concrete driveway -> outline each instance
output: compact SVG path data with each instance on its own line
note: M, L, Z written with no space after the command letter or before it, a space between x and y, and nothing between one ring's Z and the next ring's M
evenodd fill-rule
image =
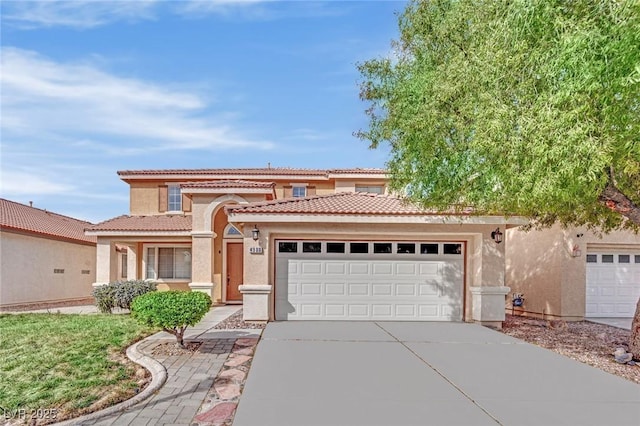
M640 425L640 386L620 378L478 325L457 323L361 322L275 322L268 325L259 344L235 417L234 426L275 425L515 425Z

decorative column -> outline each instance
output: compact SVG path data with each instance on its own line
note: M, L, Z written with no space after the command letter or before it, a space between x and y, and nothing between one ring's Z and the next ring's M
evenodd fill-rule
M481 287L470 287L472 298L472 318L474 321L490 327L502 329L502 323L505 319L505 299L511 288L504 286L483 286Z
M212 242L216 235L213 231L192 231L192 280L189 284L190 290L203 292L213 297L214 284L212 281Z
M127 280L137 280L139 276L142 277L142 274L138 275L137 264L138 254L136 245L127 246Z
M238 287L243 296L243 321L269 321L269 302L272 286L270 285L254 285L246 284Z
M114 243L109 239L98 237L96 252L96 282L92 284L94 288L111 282L113 277L115 277L117 273L117 254Z

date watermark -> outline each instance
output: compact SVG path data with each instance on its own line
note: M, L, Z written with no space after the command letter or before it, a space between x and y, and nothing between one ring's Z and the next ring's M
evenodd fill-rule
M4 420L55 420L58 415L58 409L54 408L40 408L36 409L28 408L6 408L0 407L0 418Z

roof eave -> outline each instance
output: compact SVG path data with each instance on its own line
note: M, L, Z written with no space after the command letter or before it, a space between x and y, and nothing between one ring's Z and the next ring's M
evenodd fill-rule
M91 236L102 237L107 236L128 237L151 236L175 236L179 237L184 236L191 236L191 230L170 231L138 230L86 230L84 235Z
M519 217L491 216L479 216L467 214L451 215L439 214L333 214L287 213L235 213L231 210L228 214L230 222L239 223L249 222L274 223L345 223L398 224L457 224L490 225L510 225L519 226L529 223L525 218Z

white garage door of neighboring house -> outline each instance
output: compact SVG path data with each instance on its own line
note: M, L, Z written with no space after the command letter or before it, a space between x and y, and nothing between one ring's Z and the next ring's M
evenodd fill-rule
M608 253L604 252L592 253L587 254L586 299L586 317L633 317L640 294L640 252L632 252Z
M463 243L431 242L298 241L290 240L277 240L276 246L275 320L379 320L402 321L461 321L463 308L464 248Z

